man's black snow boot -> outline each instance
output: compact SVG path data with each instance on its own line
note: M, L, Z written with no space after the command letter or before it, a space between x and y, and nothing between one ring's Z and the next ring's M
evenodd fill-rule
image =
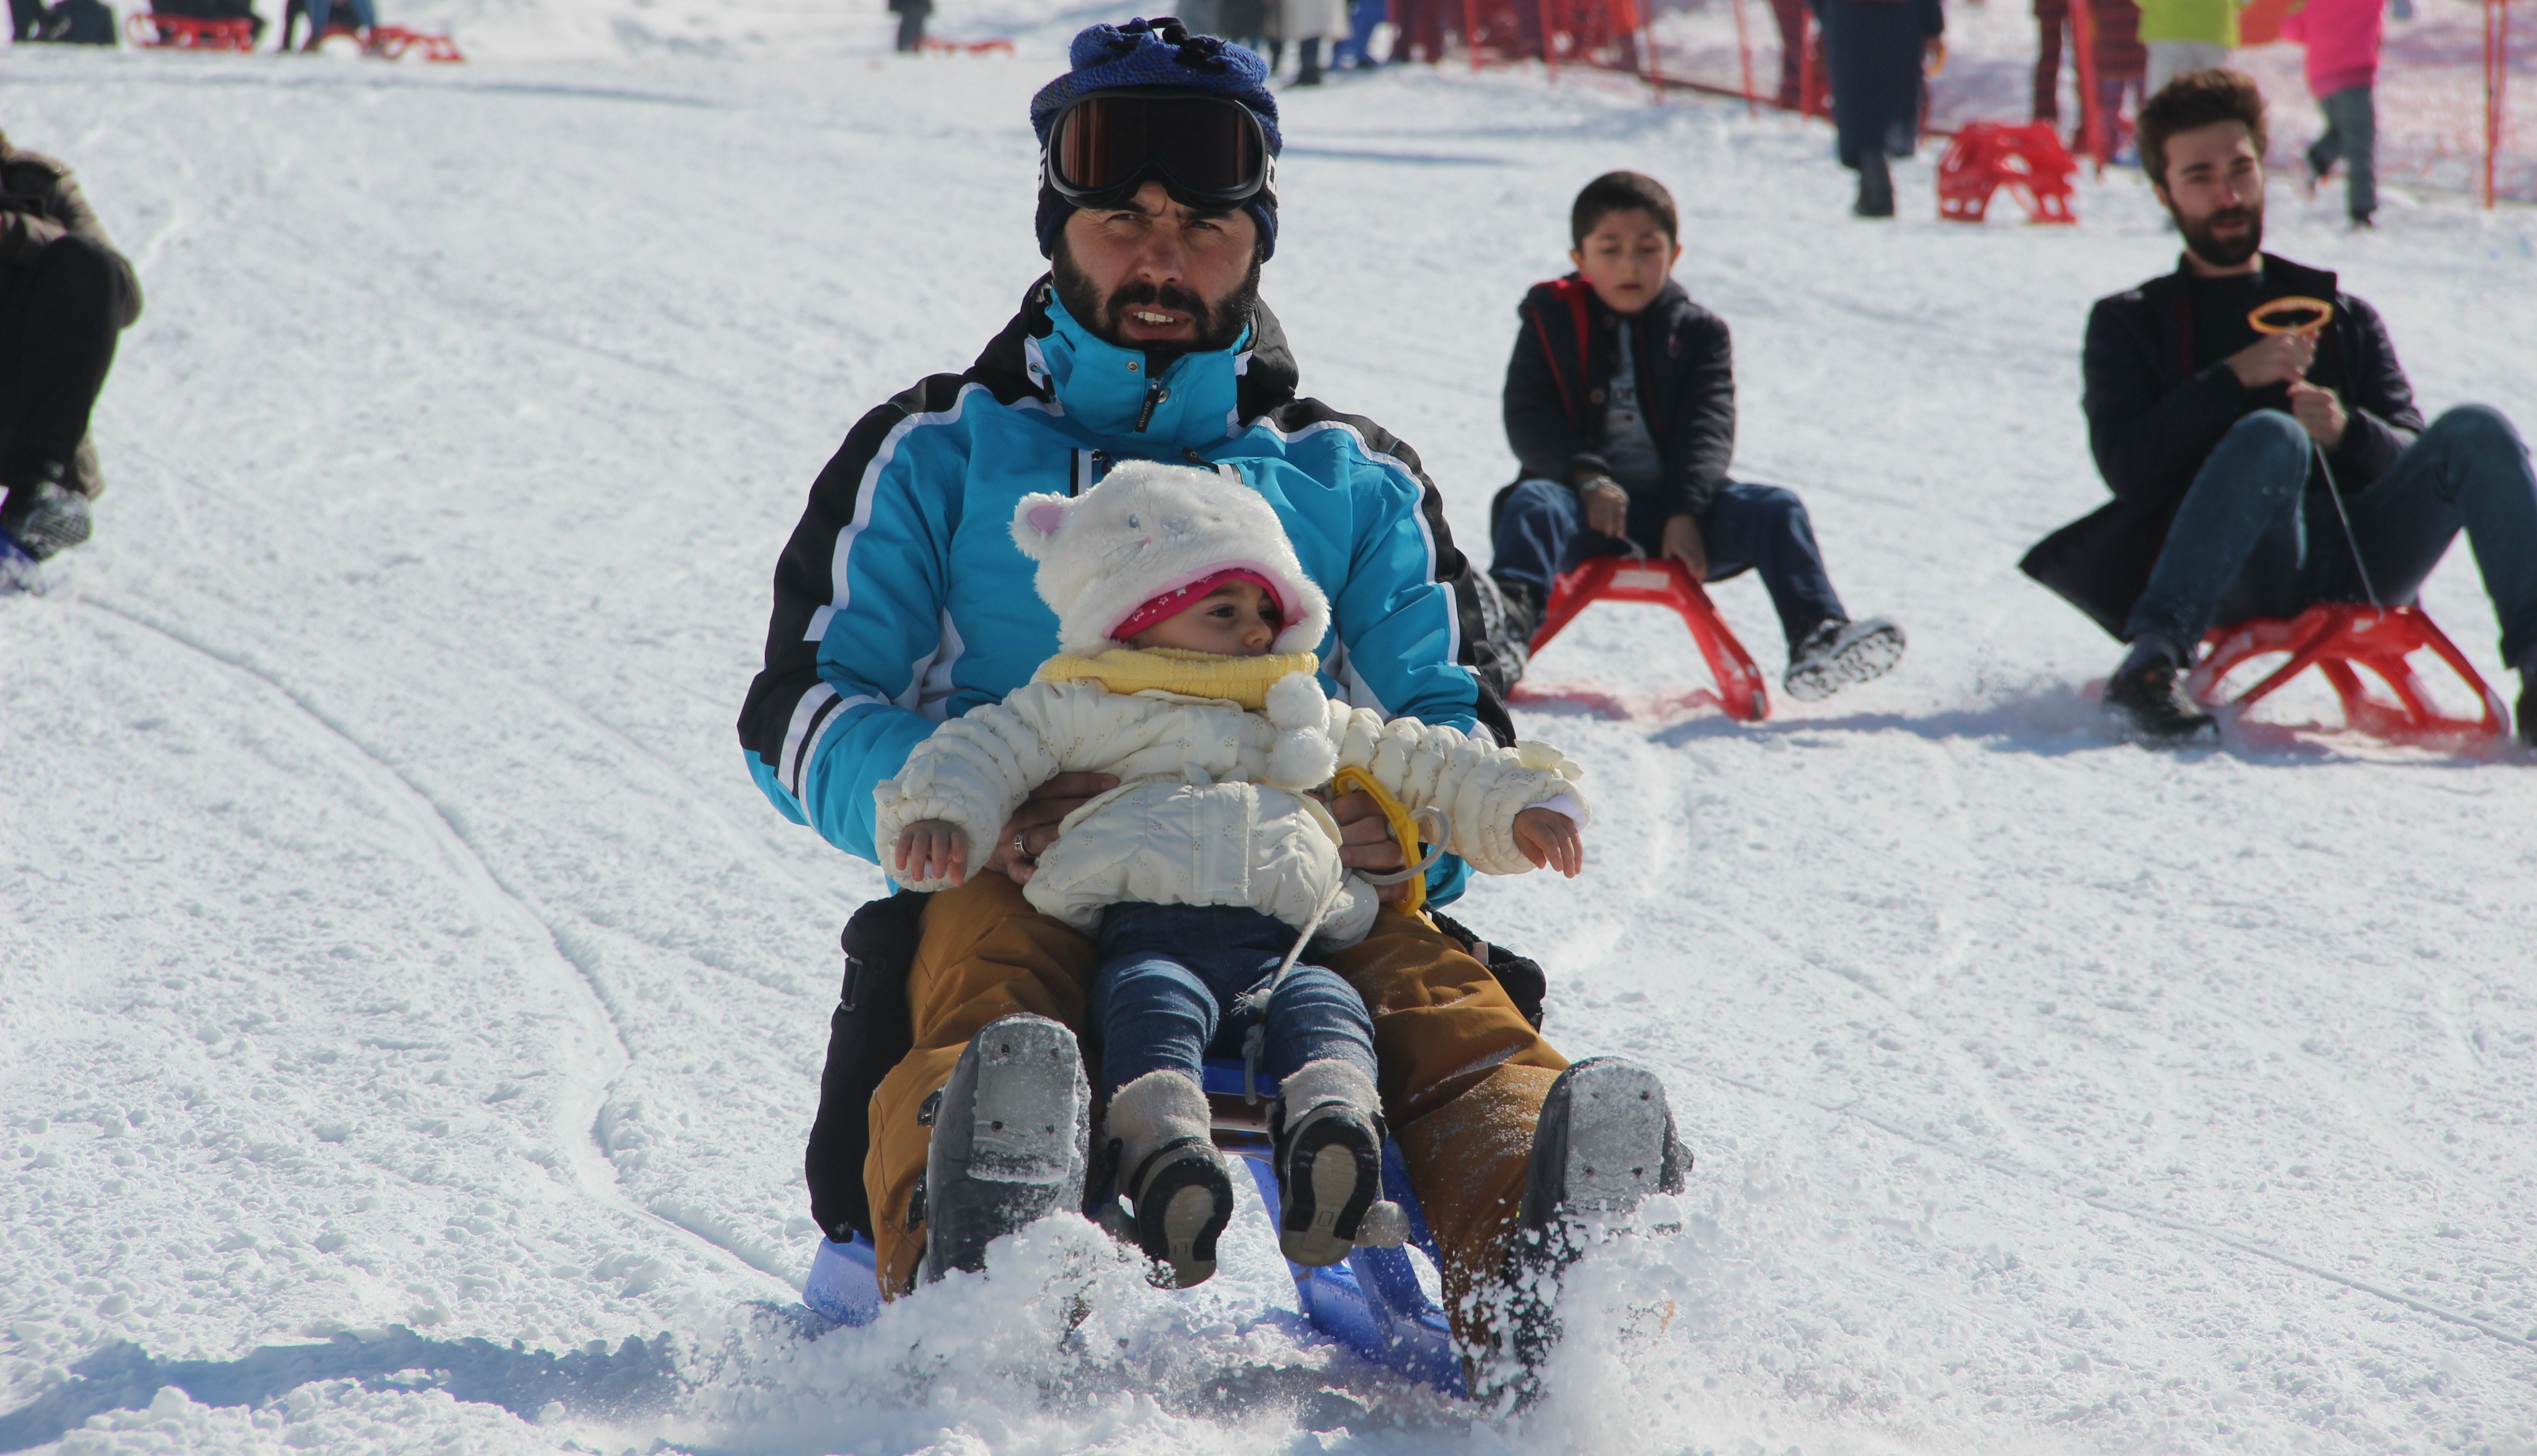
M981 1271L988 1242L1052 1213L1081 1206L1089 1152L1088 1088L1074 1035L1055 1020L1027 1014L1005 1017L980 1030L963 1051L937 1105L926 1170L927 1281L939 1280L954 1269Z
M1889 219L1895 216L1894 189L1887 156L1880 148L1870 148L1860 159L1858 189L1854 211L1855 216L1873 219Z
M1889 671L1905 650L1906 636L1899 626L1881 617L1854 622L1834 618L1822 622L1791 647L1790 664L1783 683L1790 698L1808 702L1820 700L1845 686L1877 678Z
M93 526L89 500L68 484L68 469L57 462L40 468L32 479L12 485L0 507L0 528L29 557L40 562L67 548L79 545L90 539Z
M1531 1405L1539 1395L1538 1371L1560 1339L1555 1307L1561 1273L1589 1248L1585 1219L1626 1221L1650 1192L1680 1192L1693 1159L1677 1136L1664 1088L1654 1072L1624 1057L1598 1056L1573 1064L1553 1083L1536 1125L1517 1231L1510 1242L1498 1299L1490 1319L1486 1361L1473 1386L1476 1399L1492 1405L1511 1394L1518 1409Z
M2218 724L2186 692L2179 665L2160 644L2135 649L2108 682L2104 697L2105 708L2119 721L2127 736L2144 746L2166 748L2215 744L2219 738Z
M2532 657L2528 665L2521 668L2522 689L2516 705L2516 725L2518 737L2527 746L2537 749L2537 657Z

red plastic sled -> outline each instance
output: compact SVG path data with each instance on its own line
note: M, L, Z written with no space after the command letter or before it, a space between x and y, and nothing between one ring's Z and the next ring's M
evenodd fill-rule
M934 53L979 55L994 53L1011 54L1015 50L1011 39L999 37L962 41L927 36L920 41L923 51Z
M1994 191L2005 185L2023 206L2031 222L2075 223L2072 184L2077 165L2050 123L2011 124L1984 121L1969 123L1958 132L1941 158L1936 179L1942 219L1982 222Z
M1672 606L1690 630L1717 683L1724 712L1737 722L1752 723L1766 719L1770 707L1765 679L1736 638L1719 616L1702 587L1677 560L1617 556L1593 557L1556 579L1542 621L1529 645L1535 656L1590 603L1601 600Z
M2324 603L2310 607L2294 620L2256 619L2213 631L2205 639L2206 654L2187 681L2190 692L2206 703L2230 702L2243 711L2312 666L2322 673L2339 697L2347 728L2388 741L2408 743L2472 736L2498 737L2506 734L2508 720L2502 701L2440 630L2416 606L2380 608L2364 604ZM2432 704L2408 658L2423 650L2438 656L2482 702L2481 718L2452 717ZM2229 673L2256 657L2285 653L2289 657L2280 666L2233 699L2218 696ZM2397 701L2392 706L2370 693L2356 668L2377 679Z
M253 23L244 19L212 19L139 12L126 16L126 35L135 46L149 48L182 48L246 52L254 50Z

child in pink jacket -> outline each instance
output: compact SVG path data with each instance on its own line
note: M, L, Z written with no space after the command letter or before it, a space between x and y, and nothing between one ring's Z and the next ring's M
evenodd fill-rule
M2384 0L2308 0L2284 19L2282 35L2305 44L2308 83L2325 117L2326 131L2309 148L2306 157L2312 178L2321 183L2339 158L2347 165L2346 208L2354 227L2370 227L2375 208L2374 85L2384 30Z

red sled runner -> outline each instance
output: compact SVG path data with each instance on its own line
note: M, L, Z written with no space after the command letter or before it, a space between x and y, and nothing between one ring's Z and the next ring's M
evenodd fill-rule
M2508 719L2500 698L2432 620L2416 606L2377 607L2354 603L2320 603L2292 620L2255 619L2211 632L2203 641L2207 651L2188 680L2188 691L2205 703L2246 709L2313 666L2321 673L2339 698L2347 729L2391 742L2413 744L2506 734ZM2467 718L2447 714L2434 704L2409 659L2426 651L2445 665L2481 704L2481 717ZM2233 696L2223 692L2229 675L2252 660L2287 653L2287 661L2252 685ZM2362 671L2383 685L2393 704L2371 692Z
M1702 587L1679 561L1632 556L1593 557L1558 577L1529 650L1535 656L1594 601L1649 603L1673 607L1691 632L1718 685L1719 697L1726 716L1741 723L1757 723L1768 717L1769 701L1765 679L1734 635L1721 619Z

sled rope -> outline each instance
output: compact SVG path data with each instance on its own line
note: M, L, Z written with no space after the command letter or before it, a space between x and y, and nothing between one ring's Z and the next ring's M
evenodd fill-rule
M1416 913L1425 900L1425 873L1443 857L1452 830L1450 815L1432 806L1410 813L1361 767L1342 767L1332 781L1333 792L1365 791L1374 797L1404 856L1415 859L1400 870L1377 873L1357 872L1356 877L1376 886L1411 881L1410 890L1402 903L1407 912ZM1258 1105L1257 1072L1264 1052L1268 1003L1345 888L1349 876L1343 873L1324 896L1274 973L1236 999L1236 1010L1250 1015L1254 1022L1244 1038L1244 1093L1247 1105ZM1421 855L1420 821L1433 819L1435 833L1424 842L1425 854Z

